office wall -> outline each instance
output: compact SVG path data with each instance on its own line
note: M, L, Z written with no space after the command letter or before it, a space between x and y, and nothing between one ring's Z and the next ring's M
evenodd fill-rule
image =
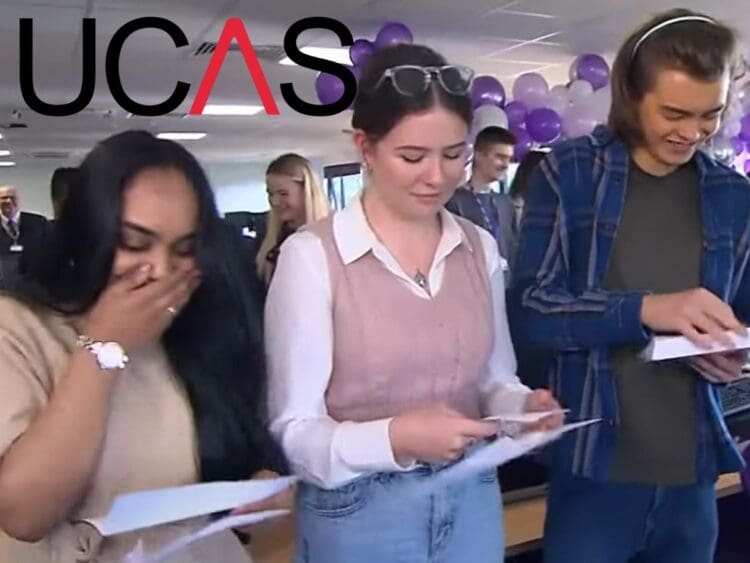
M263 211L268 209L265 187L265 169L268 163L224 163L215 162L203 164L216 194L217 204L222 213L233 211ZM0 185L12 184L18 188L23 210L51 216L52 211L50 197L50 179L56 167L73 165L64 161L45 162L37 163L7 168L0 168ZM322 163L314 163L318 172L322 175Z

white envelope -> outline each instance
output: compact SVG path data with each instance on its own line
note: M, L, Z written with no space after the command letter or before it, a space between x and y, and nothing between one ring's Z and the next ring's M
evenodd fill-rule
M746 349L750 349L750 334L747 336L740 336L730 330L725 333L732 341L732 346L726 346L714 343L710 349L702 348L693 344L690 340L683 336L658 336L653 338L649 344L641 353L641 357L647 361L659 361L704 355L712 353Z
M531 424L541 421L541 420L550 416L569 413L569 409L557 409L555 410L536 412L510 413L503 413L485 417L481 420L490 421L499 421L508 423Z
M116 498L108 514L104 517L86 520L96 528L105 537L129 532L233 509L243 505L260 501L270 497L286 489L296 481L296 477L283 477L274 479L263 479L234 482L214 482L162 489L144 491L122 495Z

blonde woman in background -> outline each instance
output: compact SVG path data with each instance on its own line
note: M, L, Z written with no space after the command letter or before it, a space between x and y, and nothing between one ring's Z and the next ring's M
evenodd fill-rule
M288 236L307 224L315 222L326 217L330 211L328 202L317 175L308 160L298 154L288 153L280 156L270 163L266 172L267 191L270 209L267 232L259 250L256 260L257 273L266 285L270 284L281 245Z

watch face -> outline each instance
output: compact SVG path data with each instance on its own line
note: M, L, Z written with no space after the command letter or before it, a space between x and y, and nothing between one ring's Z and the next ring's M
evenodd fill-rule
M107 369L121 368L124 364L124 360L125 356L122 348L119 344L112 342L101 344L97 353L97 357L102 368Z

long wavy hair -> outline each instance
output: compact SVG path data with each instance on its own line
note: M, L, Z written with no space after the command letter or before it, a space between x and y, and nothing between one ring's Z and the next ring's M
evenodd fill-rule
M267 168L266 175L275 174L287 176L297 181L304 193L305 217L305 224L312 223L324 218L330 213L330 206L317 175L309 161L300 155L292 153L286 153L273 160ZM265 278L268 254L279 244L283 226L272 207L269 213L266 234L256 257L256 272L261 279Z

